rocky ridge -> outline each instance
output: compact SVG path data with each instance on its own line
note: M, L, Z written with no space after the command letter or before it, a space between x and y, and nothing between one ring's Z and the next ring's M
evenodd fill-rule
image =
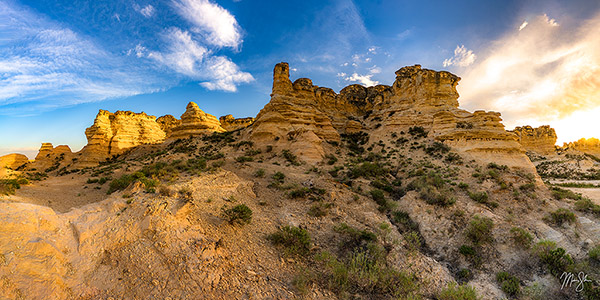
M557 136L555 130L549 126L546 125L535 128L529 126L517 127L511 131L508 131L517 135L519 143L527 150L542 155L551 155L556 153L556 145Z

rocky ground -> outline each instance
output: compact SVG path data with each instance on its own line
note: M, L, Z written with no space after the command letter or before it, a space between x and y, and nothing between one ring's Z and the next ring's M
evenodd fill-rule
M462 158L459 154L431 140L406 133L375 142L348 138L340 145L327 145L327 159L316 164L308 164L286 151L277 152L248 142L242 133L216 134L212 138L180 140L168 145L142 147L101 166L59 176L52 174L46 179L22 187L15 195L3 197L2 242L1 294L8 299L48 298L61 299L190 299L373 298L406 297L443 299L450 282L469 283L483 299L497 299L508 296L496 279L496 273L505 271L518 279L519 298L577 299L578 294L571 290L560 290L560 283L534 250L537 242L549 239L568 252L579 265L597 266L588 256L588 251L600 242L600 227L597 215L574 210L575 200L557 200L545 186L536 183L535 176L495 164L482 165ZM267 237L285 226L294 226L309 233L311 242L304 252L278 245ZM250 224L229 224L223 210L245 204L253 212ZM577 216L574 222L559 225L546 217L559 208L566 208ZM468 233L476 216L493 222L488 237ZM360 252L373 259L372 247L379 249L383 264L366 259L364 269L353 264ZM131 184L122 184L109 195L119 178L140 170L146 173ZM532 242L515 238L514 228L520 228L531 234ZM394 289L383 279L395 281ZM31 285L31 277L39 278Z

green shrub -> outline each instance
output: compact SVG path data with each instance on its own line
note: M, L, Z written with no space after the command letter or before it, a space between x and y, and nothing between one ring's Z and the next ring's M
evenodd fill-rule
M309 233L304 229L293 226L284 226L274 233L268 236L268 238L272 243L276 245L283 246L287 254L300 255L305 255L309 252L311 243L311 239Z
M579 211L592 213L600 216L600 205L593 203L590 199L586 198L582 198L582 199L575 202L575 209Z
M385 198L384 192L383 191L378 189L370 190L370 194L373 200L379 205L379 209L382 211L387 211L392 209L393 207L393 203Z
M463 268L458 271L457 276L460 280L464 281L468 281L472 279L473 277L473 272L469 269Z
M493 241L492 231L493 225L493 221L487 217L482 217L477 215L473 217L466 230L466 235L473 243L478 244L489 242Z
M530 248L533 241L533 237L529 232L524 229L517 227L512 227L510 231L512 235L512 237L516 245L518 245L523 248L528 249Z
M138 171L138 172L123 175L119 178L113 180L110 184L108 189L107 194L110 194L116 191L122 190L126 188L133 182L137 180L143 183L145 187L147 192L154 192L154 188L158 185L158 180L150 179L145 176L144 173Z
M259 177L261 178L265 176L265 170L261 168L262 169L258 169L254 174L255 177Z
M326 155L325 158L327 159L327 163L328 165L332 165L334 164L338 161L337 157L336 157L333 155Z
M428 155L441 157L441 154L444 154L450 151L450 147L443 143L435 141L432 145L425 148L425 153L429 154Z
M400 232L402 233L414 231L419 231L419 227L418 223L417 223L412 220L407 212L398 210L400 211L394 211L392 214L392 220L397 227Z
M506 165L499 165L493 162L492 162L487 165L488 170L489 169L494 169L502 171L504 171L508 170L508 166Z
M479 203L483 203L484 204L488 202L488 196L487 192L484 191L480 192L473 192L475 193L469 192L469 197L473 200Z
M224 216L230 224L238 223L241 224L247 224L251 222L252 216L252 210L244 204L240 204L231 208L223 208L223 214Z
M432 171L427 174L420 176L407 185L407 190L415 190L419 192L420 198L427 202L429 204L443 206L448 206L454 204L455 200L447 186L446 182L439 174Z
M410 127L408 131L409 134L415 137L425 137L429 134L428 133L423 127L419 126L412 126L414 127Z
M283 150L282 153L284 158L291 164L295 166L299 166L300 164L296 155L295 155L288 150Z
M474 288L466 284L462 285L458 285L452 281L448 286L441 291L437 298L437 299L442 300L478 300L479 298Z
M27 179L23 178L18 178L14 179L0 179L0 195L8 195L15 194L16 190L21 188L21 185L28 184L29 182Z
M240 156L235 159L237 163L238 162L242 163L245 162L252 162L254 160L253 157L247 156Z
M551 188L553 197L558 200L561 200L565 198L576 200L578 200L582 199L582 196L569 190L560 188L558 187L553 187Z
M419 233L414 231L412 231L403 235L404 238L409 251L416 251L421 248L422 242L423 242Z
M329 212L330 208L334 205L331 203L326 203L321 201L312 205L308 212L308 215L315 217L321 217L326 216Z
M512 275L506 272L500 272L496 274L496 279L501 288L503 292L512 297L516 296L521 293L520 292L520 284L519 279Z
M459 253L460 253L466 257L474 256L478 254L477 253L476 251L473 247L466 245L461 245L459 248Z
M524 184L520 186L519 185L519 189L524 192L534 192L535 190L535 184L531 183L526 183L528 184Z
M459 154L455 153L450 153L446 156L445 161L449 163L460 164L458 165L462 164L462 158Z
M462 182L461 181L458 185L459 188L465 190L467 190L469 187L470 186L466 183Z
M546 220L560 226L561 225L565 222L572 223L576 221L576 217L574 213L571 211L567 209L563 208L560 208L555 211L550 213L545 219Z
M557 247L555 242L551 241L544 240L537 243L534 249L534 252L538 257L542 263L546 266L552 275L559 277L569 266L573 265L573 261L569 254L562 248Z
M292 198L302 198L306 197L307 194L310 193L310 189L308 188L299 188L289 192L289 196Z
M272 179L273 179L278 182L281 183L283 183L285 179L286 175L280 172L276 172L272 177Z
M593 248L589 251L589 255L590 259L594 260L598 262L600 262L600 245L597 245L597 246Z

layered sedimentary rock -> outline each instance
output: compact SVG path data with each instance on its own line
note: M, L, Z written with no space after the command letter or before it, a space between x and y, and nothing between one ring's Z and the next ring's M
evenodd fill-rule
M596 138L582 138L580 140L568 143L564 143L562 150L565 151L570 150L574 150L600 157L600 140Z
M226 130L222 128L220 122L215 116L206 113L201 110L196 103L190 102L187 106L185 111L181 116L181 124L171 129L171 131L168 137L170 139L186 138L194 136L209 134L215 132L225 132Z
M50 168L56 169L57 167L66 163L70 163L74 156L69 146L65 145L60 145L54 148L52 143L43 143L34 161L29 168L34 169L40 171L44 171Z
M245 128L249 126L253 123L255 119L251 117L243 118L235 118L231 115L224 115L226 116L221 116L219 119L221 126L221 127L227 131L232 131Z
M112 113L104 110L100 110L92 126L86 129L85 133L89 143L84 147L80 153L78 164L83 165L93 164L111 157L122 153L128 149L143 144L149 144L160 143L164 141L166 135L157 122L155 116L151 116L144 113L135 113L128 111L119 111Z
M20 154L12 153L14 154L9 154L2 156L0 156L0 169L9 168L14 170L25 164L27 164L29 160L28 159L26 155Z
M550 155L555 153L555 146L557 138L555 130L549 126L546 125L535 128L529 126L517 127L513 130L509 131L517 135L518 140L525 150L537 153L543 155Z
M172 129L180 125L181 125L181 120L175 118L174 116L170 115L165 115L160 117L156 120L162 130L166 133L167 137L171 133Z
M289 78L289 67L286 62L275 65L273 88L270 102L259 113L252 127L252 139L291 149L297 154L310 153L308 161L318 161L318 153L323 153L321 141L338 142L342 134L367 130L374 136L379 138L390 132L406 131L413 126L421 126L429 133L429 137L445 142L458 150L471 154L473 158L487 160L494 158L505 164L534 170L515 135L504 130L499 113L479 111L472 113L458 108L458 94L456 87L461 78L448 72L440 72L424 69L419 65L404 67L396 72L396 80L392 86L380 85L368 88L358 85L351 85L341 90L339 94L330 89L313 85L310 79L301 78L292 83ZM297 147L293 144L297 137L307 133L315 136L319 139L312 138L310 144ZM297 138L298 143L308 143Z

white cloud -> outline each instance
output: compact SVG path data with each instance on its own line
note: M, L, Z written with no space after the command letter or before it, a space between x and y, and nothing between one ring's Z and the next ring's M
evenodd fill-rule
M469 50L463 45L455 47L457 48L454 51L454 57L444 60L443 66L446 67L453 65L461 67L465 67L470 65L475 62L476 56L471 49Z
M250 73L240 71L239 67L228 58L223 56L214 56L211 51L193 39L191 34L178 28L171 28L165 36L169 46L165 52L152 51L147 54L147 57L154 60L178 73L197 80L207 80L199 84L210 90L222 90L232 92L237 90L236 84L251 82L254 79Z
M237 84L250 82L254 79L251 74L245 72L241 72L236 64L233 63L229 58L222 56L215 56L217 57L212 57L208 60L206 69L211 73L212 80L210 81L200 83L201 85L210 90L221 90L233 92L237 91Z
M227 10L209 0L174 0L173 3L179 14L196 27L192 30L206 36L206 40L213 45L221 47L228 47L237 48L242 42L242 37L241 30L234 16L230 14Z
M99 47L93 42L67 28L46 20L26 9L0 2L0 23L7 26L0 26L0 36L7 37L0 51L0 108L0 114L29 114L62 106L102 100L117 97L124 97L152 91L156 89L153 80L141 80L136 67L123 71L119 59Z
M379 82L371 79L373 75L374 74L364 75L360 75L356 73L353 73L352 76L343 78L347 81L356 82L362 83L361 84L368 87L370 86L374 86L379 84Z
M598 134L597 130L600 126L600 120L582 112L597 111L600 106L600 38L600 14L569 28L559 26L557 21L543 14L530 20L525 29L518 31L512 30L499 39L490 43L488 48L480 50L477 62L466 71L458 88L461 94L461 104L470 109L488 109L502 112L505 123L510 126L551 124L556 127L559 141L565 141L564 137L576 134L589 136ZM588 121L588 126L578 128L572 124L581 124L572 117L577 115L576 119Z
M527 20L526 22L525 20L519 27L519 31L523 30L528 24Z
M151 5L148 5L142 8L139 8L138 12L140 13L147 18L149 18L153 16L155 12L155 8Z

